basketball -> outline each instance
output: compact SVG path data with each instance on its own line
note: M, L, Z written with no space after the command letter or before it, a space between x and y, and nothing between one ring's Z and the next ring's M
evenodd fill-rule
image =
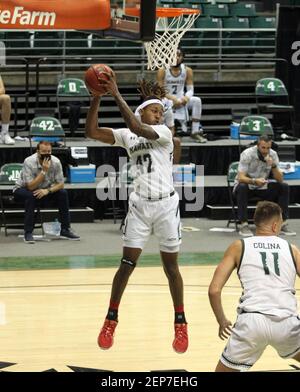
M90 66L86 72L85 73L85 81L86 85L90 91L92 93L99 96L106 94L106 90L105 85L101 84L101 80L98 79L100 78L108 80L108 77L102 72L110 73L112 76L113 72L112 70L108 65L102 64L96 64L91 66Z

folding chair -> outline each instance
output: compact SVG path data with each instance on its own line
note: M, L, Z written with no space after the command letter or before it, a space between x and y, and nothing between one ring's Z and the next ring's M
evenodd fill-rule
M62 142L64 146L66 146L65 133L59 120L53 117L43 116L39 116L41 117L36 117L32 120L29 131L30 149L31 153L33 153L32 139L37 142L39 141L46 140L52 143L58 142Z
M239 128L239 151L241 154L241 135L245 135L257 137L257 138L262 135L267 134L265 135L273 136L273 128L270 122L267 118L263 116L251 115L252 116L247 116L242 119Z
M89 106L90 100L90 94L83 80L76 78L67 78L60 80L58 85L56 94L57 98L57 104L58 116L61 123L62 121L62 111L68 111L69 115L69 124L71 136L74 136L77 129L79 125L80 115L80 110L85 100Z
M295 135L295 130L294 126L295 122L295 110L294 106L289 104L289 95L286 88L284 84L280 79L274 78L264 78L257 81L255 89L256 103L258 114L265 114L286 113L289 115L289 119L291 130ZM266 98L272 98L273 103L263 103L262 100L266 101Z
M233 189L236 176L238 172L238 167L239 163L238 161L236 162L232 162L229 166L227 174L227 184L228 194L231 206L231 215L227 223L227 227L229 227L231 223L235 223L235 230L238 231L238 229L237 224L238 220L235 208L234 198L233 193Z

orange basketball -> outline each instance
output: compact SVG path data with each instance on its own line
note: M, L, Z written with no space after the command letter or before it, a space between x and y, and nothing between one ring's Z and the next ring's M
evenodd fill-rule
M99 96L106 94L106 90L105 85L101 84L101 80L98 78L107 79L109 78L102 72L104 72L108 73L112 75L113 73L112 69L107 65L103 64L96 64L91 66L90 66L86 72L85 73L85 81L86 85L90 91L92 93Z

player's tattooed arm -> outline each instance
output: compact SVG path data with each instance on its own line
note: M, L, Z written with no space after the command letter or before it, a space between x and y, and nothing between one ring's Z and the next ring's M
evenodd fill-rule
M120 93L116 82L115 75L111 75L107 73L105 73L108 79L108 80L101 79L102 83L105 85L106 89L114 98L120 110L122 116L128 128L134 133L139 136L144 137L148 139L154 140L159 138L159 136L150 125L145 124L140 121L134 114Z
M98 110L100 102L100 97L94 96L91 101L91 104L87 116L85 130L85 137L101 141L108 144L114 144L115 140L112 129L103 127L98 128Z

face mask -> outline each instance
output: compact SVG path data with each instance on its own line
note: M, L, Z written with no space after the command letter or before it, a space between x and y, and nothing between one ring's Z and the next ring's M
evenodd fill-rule
M40 158L42 162L44 159L51 159L51 154L40 154Z

